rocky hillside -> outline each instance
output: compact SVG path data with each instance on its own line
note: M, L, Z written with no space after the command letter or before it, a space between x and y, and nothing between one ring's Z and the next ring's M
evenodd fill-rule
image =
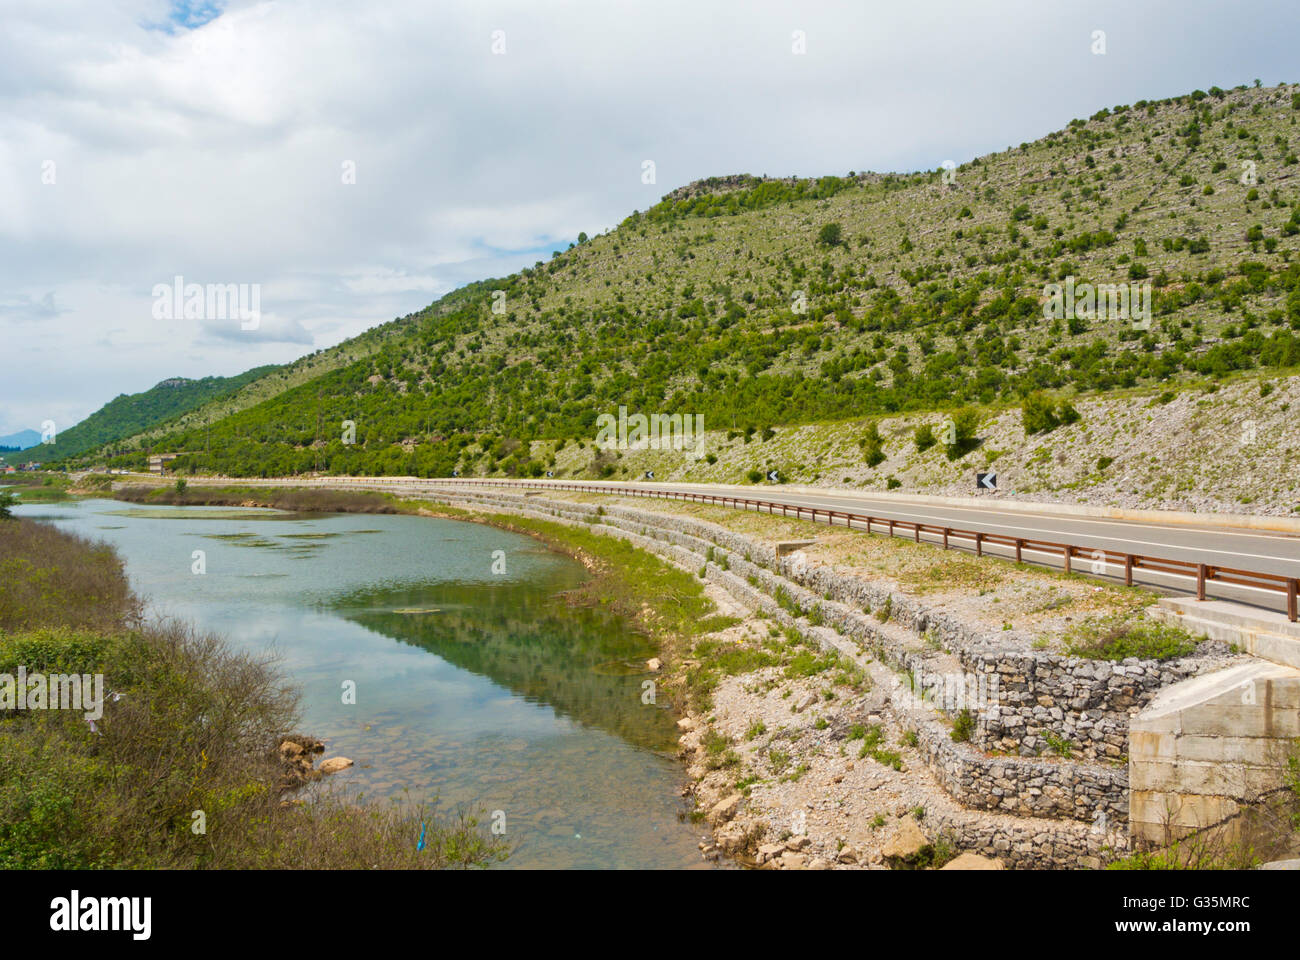
M1295 417L1300 407L1300 376L1276 378L1240 378L1224 384L1204 382L1178 390L1142 389L1074 400L1079 420L1035 433L1026 432L1024 410L1015 406L979 410L973 449L951 460L943 443L917 443L918 431L941 437L946 413L927 413L887 416L876 420L881 460L872 467L860 442L869 425L856 421L774 428L771 432L709 431L688 450L642 448L603 452L591 446L538 441L529 454L558 478L579 477L638 480L653 470L655 480L769 484L768 475L775 469L779 482L851 489L956 496L974 492L977 472L996 472L999 495L1017 499L1150 509L1283 515L1300 512L1300 474L1293 468L1300 449Z
M785 435L796 425L837 423L865 483L920 482L890 432L965 406L1011 420L1028 404L1032 428L1063 420L1052 440L1087 430L1069 419L1116 390L1179 390L1246 374L1277 376L1300 364L1300 131L1300 86L1200 90L1179 98L1104 108L1038 140L946 169L907 175L848 174L808 180L726 177L689 185L600 236L588 237L511 277L471 285L427 308L269 377L167 429L134 439L117 462L136 465L148 449L199 450L200 424L215 413L210 453L178 461L182 469L277 475L305 471L447 475L453 471L537 475L548 467L532 453L541 441L591 444L602 413L700 414L709 430ZM1090 482L1081 465L1109 457L1126 470L1094 419L1077 467L1045 479L1027 462L1020 486ZM1135 296L1128 311L1089 311L1086 290L1105 285ZM961 437L962 454L1005 449L994 431ZM795 452L788 458L818 473L816 457Z

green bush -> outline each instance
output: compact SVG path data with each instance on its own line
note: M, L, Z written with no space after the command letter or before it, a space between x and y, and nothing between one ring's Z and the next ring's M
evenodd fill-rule
M876 422L872 422L863 438L858 442L863 453L864 459L869 466L874 468L887 458L883 450L883 440Z
M976 721L972 712L968 709L963 709L954 720L953 728L950 734L952 740L958 742L968 742L976 730Z
M955 461L966 455L978 445L978 440L976 436L979 420L978 412L972 408L964 408L957 411L952 415L953 441L945 445L946 456L951 461Z
M937 441L932 428L931 424L924 424L916 429L914 436L914 442L918 452L923 452L934 446Z
M842 241L842 229L839 223L828 223L823 226L819 232L818 237L820 243L829 246L838 246Z

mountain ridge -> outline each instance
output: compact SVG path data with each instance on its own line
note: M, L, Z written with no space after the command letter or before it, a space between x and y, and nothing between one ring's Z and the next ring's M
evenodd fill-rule
M124 465L138 462L149 449L195 450L199 417L212 417L212 452L178 461L181 469L270 472L535 473L545 465L530 454L534 440L589 441L596 417L623 405L645 412L709 412L712 425L752 431L800 423L875 417L900 411L1015 402L1041 391L1066 396L1169 381L1221 377L1262 364L1279 371L1300 365L1300 242L1296 120L1300 87L1199 89L1186 96L1105 108L1034 141L947 169L911 174L854 174L799 180L733 175L694 181L605 232L505 278L473 282L416 312L305 358L163 428L130 438L113 451ZM1077 277L1088 284L1149 283L1155 290L1152 328L1042 315L1045 285ZM343 421L356 424L357 443L344 443ZM604 470L594 453L586 473Z

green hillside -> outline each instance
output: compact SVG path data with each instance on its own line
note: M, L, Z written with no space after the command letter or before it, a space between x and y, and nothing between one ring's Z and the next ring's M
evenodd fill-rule
M40 457L47 462L80 456L167 422L212 400L226 397L248 384L274 373L279 368L267 364L234 377L207 377L200 379L170 378L141 393L129 395L121 394L81 422L56 434L56 443L39 446Z
M591 444L602 413L703 414L707 428L762 434L776 425L860 419L907 411L1021 403L1041 390L1061 397L1300 365L1300 86L1200 90L1184 97L1105 108L1038 140L944 170L904 175L857 173L806 180L737 176L691 184L617 226L508 278L475 283L414 314L250 384L224 402L207 450L178 461L179 468L256 475L308 471L418 474L542 472L529 441ZM1072 279L1089 284L1150 284L1153 294L1149 330L1122 319L1044 318L1046 284ZM205 450L201 421L191 418L133 441L121 464L138 464L145 449ZM594 455L569 473L598 473L602 465ZM356 444L341 442L345 419L356 422Z

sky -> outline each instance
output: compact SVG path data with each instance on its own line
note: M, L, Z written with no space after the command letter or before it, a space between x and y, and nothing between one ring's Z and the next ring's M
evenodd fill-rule
M597 235L692 179L736 173L807 176L930 169L1033 140L1108 106L1245 83L1300 82L1300 5L1293 0L927 0L734 0L464 0L269 0L0 0L0 435L52 421L64 430L120 393L136 393L172 376L234 375L259 364L287 362L414 311L468 281L511 273L568 246L580 232ZM211 309L188 319L158 293L179 279L186 285L244 284L259 297L257 323Z

